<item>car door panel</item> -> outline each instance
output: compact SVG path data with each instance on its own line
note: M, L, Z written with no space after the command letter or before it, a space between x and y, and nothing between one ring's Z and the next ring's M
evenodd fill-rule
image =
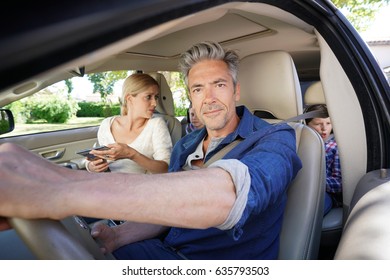
M84 158L76 154L77 151L92 147L97 141L97 134L98 126L91 127L88 127L75 129L47 132L34 134L34 138L30 135L14 136L0 139L0 143L15 143L55 163L64 165L68 167L77 165L77 168L83 168Z

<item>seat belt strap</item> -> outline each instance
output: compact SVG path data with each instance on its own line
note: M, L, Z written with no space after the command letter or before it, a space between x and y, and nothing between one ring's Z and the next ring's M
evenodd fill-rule
M232 142L223 148L215 154L205 163L204 162L203 168L205 168L212 164L214 162L222 158L237 145L244 139L236 139L236 140ZM305 113L299 115L277 123L275 125L291 122L299 121L304 119L320 117L322 112L319 110L314 110L316 111L312 111Z
M215 154L206 162L204 163L203 168L205 168L207 167L214 162L222 158L230 151L242 141L244 139L236 139L236 140L230 143Z
M278 124L292 122L294 122L310 118L324 117L322 116L322 112L319 110L314 110L316 111L312 111L301 114L297 116L295 116L277 123Z

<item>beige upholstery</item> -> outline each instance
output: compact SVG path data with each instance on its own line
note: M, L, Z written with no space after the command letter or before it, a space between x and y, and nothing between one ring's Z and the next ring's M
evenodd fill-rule
M290 185L288 191L288 199L285 211L280 239L279 259L316 259L318 255L322 223L325 186L325 163L324 148L321 138L311 129L301 123L292 123L291 126L295 129L297 141L297 151L303 165L297 176ZM243 58L240 65L241 103L245 105L253 112L259 111L271 113L275 119L267 121L276 122L302 114L303 108L301 90L294 63L289 54L281 51L275 51L258 54Z
M322 232L323 238L324 243L331 244L334 246L337 244L343 225L343 210L340 206L340 208L332 208L330 212L324 217L322 227ZM326 104L326 102L321 81L318 81L311 84L307 89L305 93L304 102L306 106L317 104Z
M305 105L324 104L326 104L325 98L322 86L322 83L319 81L312 83L307 89L304 96L304 101Z
M359 192L354 205L346 221L341 239L335 255L335 260L390 260L390 226L388 218L390 213L390 206L389 202L390 192L390 183L387 178L379 178L381 170L375 170L366 174L358 184L357 188Z
M156 109L157 113L154 116L163 117L167 124L171 137L173 146L182 136L182 127L180 122L175 116L173 97L172 93L168 84L164 76L161 73L154 72L150 73L147 73L151 76L157 81L160 87L160 97Z
M321 236L323 216L326 175L325 168L325 152L321 137L307 126L299 123L292 123L291 125L295 130L297 138L297 151L302 163L303 167L290 185L288 192L288 201L285 211L281 236L279 255L279 259L317 259L319 250Z
M302 114L303 109L300 85L294 63L291 57L288 53L281 51L273 51L254 55L243 58L240 64L240 74L239 79L241 86L241 99L239 103L244 104L253 112L260 111L268 112L273 115L276 120L283 120L297 115Z

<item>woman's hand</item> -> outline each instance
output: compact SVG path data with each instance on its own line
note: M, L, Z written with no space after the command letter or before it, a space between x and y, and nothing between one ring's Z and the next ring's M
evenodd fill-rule
M151 173L166 173L168 170L168 163L162 160L155 160L146 156L134 149L130 147L126 144L120 143L116 143L112 144L105 145L110 149L107 150L92 150L90 153L100 158L105 159L109 162L114 161L120 159L129 159L133 161L143 168Z
M95 158L97 159L91 161L87 161L87 170L91 172L104 172L108 169L109 165L106 159L99 158Z
M115 144L111 144L105 145L110 149L108 150L93 150L92 149L91 154L95 155L103 159L115 161L115 160L127 158L128 159L133 159L138 153L136 150L130 147L126 144L120 143L113 143Z

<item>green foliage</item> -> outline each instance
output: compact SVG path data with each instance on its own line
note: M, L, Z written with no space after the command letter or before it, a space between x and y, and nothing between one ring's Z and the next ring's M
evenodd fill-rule
M66 98L60 95L50 94L37 94L33 96L22 100L16 101L5 107L12 111L16 122L21 123L31 123L44 121L48 123L64 123L74 116L79 108L76 102L70 99L66 99Z
M187 108L189 107L188 89L185 83L183 75L181 72L172 72L164 71L160 73L162 73L166 79L169 86L174 95L174 97L175 116L186 116L187 112Z
M72 100L69 100L61 96L53 94L51 94L43 97L39 95L34 95L26 104L26 108L30 115L28 122L34 122L44 120L50 123L64 123L74 116L79 108L76 102Z
M166 79L168 84L169 84L170 89L174 92L179 90L182 91L188 95L188 91L187 87L185 83L183 74L180 72L176 72L162 71L161 73L163 74Z
M6 120L0 120L0 132L3 132L8 131L10 126L9 127L9 122Z
M125 79L128 75L128 71L108 71L110 72L105 72L90 74L88 76L88 80L90 80L93 85L93 92L96 93L100 93L101 98L103 102L106 102L108 96L113 93L114 86L117 81L123 79Z
M377 11L382 7L389 4L389 0L332 0L336 7L343 11L346 17L357 30L361 32L367 29L374 18Z
M68 79L66 80L65 81L65 86L66 84L68 94L70 94L73 90L74 89L73 85L72 80Z
M176 107L175 105L175 116L186 116L187 114L187 107Z
M10 125L10 121L6 113L7 112L1 111L0 114L0 133L2 134L10 131L11 129Z
M6 109L10 109L12 111L14 118L15 122L22 123L26 123L29 117L29 112L26 110L25 105L27 99L22 99L24 100L19 100L5 106Z
M100 103L92 102L79 102L78 105L80 109L77 113L76 117L106 117L116 115L120 115L120 104L110 105L101 102Z
M116 115L120 115L121 114L120 109L121 111L120 104L114 105L106 104L103 108L103 117L107 117Z

